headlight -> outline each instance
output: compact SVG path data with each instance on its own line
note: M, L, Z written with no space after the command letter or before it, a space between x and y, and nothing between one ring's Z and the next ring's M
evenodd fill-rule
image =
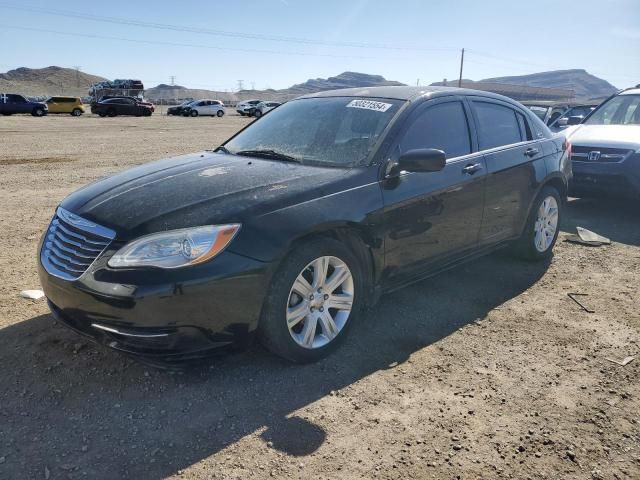
M148 235L135 240L122 247L108 262L109 266L113 268L150 266L169 269L202 263L214 257L225 249L240 229L240 224L231 224L216 226L206 226L169 231Z

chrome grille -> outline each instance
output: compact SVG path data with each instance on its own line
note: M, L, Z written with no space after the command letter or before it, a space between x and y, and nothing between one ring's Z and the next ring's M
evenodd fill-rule
M617 148L599 147L589 147L573 145L571 151L571 161L604 163L614 163L621 162L626 159L626 157L633 153L633 150Z
M62 208L58 208L56 214L48 228L41 250L41 261L48 273L67 280L74 280L80 277L111 242L115 236L115 232L111 230L84 219Z

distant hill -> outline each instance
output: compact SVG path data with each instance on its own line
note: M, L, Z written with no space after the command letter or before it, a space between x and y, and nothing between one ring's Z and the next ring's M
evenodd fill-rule
M73 69L53 66L36 69L23 67L0 74L0 92L9 92L32 96L68 95L77 96L86 96L88 87L94 83L106 80L105 78L77 71Z
M538 87L571 89L575 91L576 97L587 98L603 98L615 93L618 89L608 82L589 73L583 69L571 69L569 70L559 70L519 76L513 76L490 78L482 80L480 82L488 82Z
M190 98L198 99L203 98L212 98L230 102L251 98L256 98L283 101L302 95L327 90L355 87L398 85L405 85L399 82L390 81L379 75L373 75L355 72L345 72L334 77L310 79L303 83L294 85L286 89L244 90L235 93L195 89L190 89L180 86L174 86L163 84L146 90L146 96L153 101Z

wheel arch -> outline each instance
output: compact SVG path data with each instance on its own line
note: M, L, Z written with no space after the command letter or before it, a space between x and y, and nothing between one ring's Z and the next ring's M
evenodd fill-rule
M347 246L354 254L359 261L359 265L362 269L363 277L365 281L365 289L368 306L375 301L375 293L378 273L381 269L383 260L380 248L376 248L377 243L368 230L355 222L346 222L338 224L324 225L310 232L301 233L290 242L278 263L278 267L298 246L318 239L325 238L337 241Z

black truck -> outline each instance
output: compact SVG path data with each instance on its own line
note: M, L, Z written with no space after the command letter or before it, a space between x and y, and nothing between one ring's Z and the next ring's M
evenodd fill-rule
M38 102L34 102L29 100L23 96L18 94L14 94L0 93L0 114L7 116L14 114L30 114L39 117L46 115L48 112L48 107L46 103Z

